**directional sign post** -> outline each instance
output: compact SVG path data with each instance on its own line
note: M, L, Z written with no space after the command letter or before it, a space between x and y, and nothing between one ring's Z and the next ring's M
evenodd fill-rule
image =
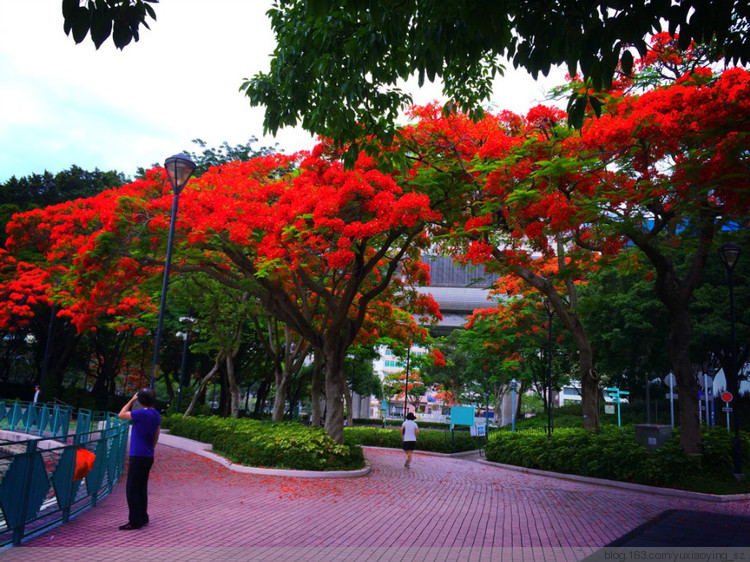
M605 389L608 393L617 406L618 426L619 428L621 425L621 413L620 409L621 397L629 395L629 391L623 391L618 388L607 388Z

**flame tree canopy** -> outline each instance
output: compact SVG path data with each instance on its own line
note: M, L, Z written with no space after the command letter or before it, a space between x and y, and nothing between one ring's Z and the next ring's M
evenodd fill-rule
M333 438L342 440L343 410L340 399L345 381L341 367L350 344L371 342L394 324L402 331L418 330L414 321L406 322L400 306L409 307L418 319L439 314L435 301L410 289L411 283L428 284L428 269L420 260L420 251L428 242L423 225L442 216L431 208L429 196L402 188L403 178L379 172L364 155L352 170L345 170L336 156L321 145L311 154L273 155L211 168L182 192L176 228L174 275L207 274L225 286L254 295L267 310L312 344L326 358L327 429ZM37 267L18 262L18 258L5 253L4 268L16 268L28 285L39 281L39 298L55 298L80 331L95 325L101 311L115 313L122 326L130 326L153 307L150 296L142 290L144 281L162 273L166 235L169 226L171 193L162 169L153 169L143 179L97 196L19 215L9 224L10 248L39 252L46 261ZM8 300L9 314L17 316L30 300L17 290Z
M590 117L578 133L561 126L564 116L555 108L534 107L525 118L505 113L475 123L463 115L446 116L435 107L422 109L412 138L433 181L463 183L463 218L444 224L441 233L451 240L453 254L519 277L547 297L570 333L578 347L584 412L591 427L596 425L586 410L593 411L598 382L593 367L593 350L577 312L576 286L592 268L603 267L622 250L636 246L654 267L656 293L671 316L669 350L681 395L687 397L681 408L681 442L686 452L698 452L700 441L697 407L697 388L690 361L690 316L688 307L712 247L717 248L716 239L737 228L747 228L750 203L750 154L747 142L750 131L750 74L743 68L729 68L718 74L692 59L672 80L661 75L665 68L678 69L684 60L664 47L664 37L656 38L659 53L638 63L660 79L639 90L628 81L617 83L607 95L601 96L601 118ZM683 266L675 257L678 251L687 258Z

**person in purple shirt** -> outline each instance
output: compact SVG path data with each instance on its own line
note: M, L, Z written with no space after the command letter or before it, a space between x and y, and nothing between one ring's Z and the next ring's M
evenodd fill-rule
M129 522L120 526L119 530L131 530L138 529L149 523L149 517L147 511L147 494L149 473L154 461L154 450L159 438L160 432L161 417L154 407L156 400L155 391L150 388L139 390L122 409L117 416L121 419L132 421L132 430L130 440L129 463L126 487L126 495L129 511ZM143 408L132 410L133 405L137 400Z

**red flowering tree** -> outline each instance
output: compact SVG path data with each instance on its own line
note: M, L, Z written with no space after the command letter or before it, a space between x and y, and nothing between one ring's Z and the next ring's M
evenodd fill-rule
M94 297L98 306L89 308L76 302L76 290L70 273L74 265L76 244L61 243L61 236L69 237L72 232L84 239L98 228L89 220L80 199L16 215L8 222L6 248L0 251L0 329L12 331L25 329L32 320L51 316L46 311L52 309L55 330L53 343L64 344L50 347L58 352L50 355L48 376L42 383L47 396L57 395L61 388L63 370L77 348L81 352L88 352L89 360L81 364L88 377L93 375L91 386L98 407L106 407L107 397L113 393L119 377L124 373L129 355L138 353L134 339L147 333L140 317L156 311L148 299L141 298L139 288L123 299L100 293ZM128 279L126 270L117 272L109 281L111 287ZM70 320L76 325L78 336L64 326Z
M412 278L420 277L420 249L428 243L423 224L440 218L426 195L410 191L402 177L380 173L364 155L352 170L345 171L335 154L328 154L322 145L311 155L290 156L276 155L215 167L188 185L181 195L175 242L175 275L206 274L224 286L256 297L263 308L313 345L325 357L327 410L326 429L335 440L343 440L344 357L351 343L377 338L378 320L373 315L408 302L417 315L434 313L435 302L409 289ZM171 198L163 170L154 169L143 178L121 188L62 208L55 214L45 210L26 218L26 227L17 229L11 236L31 236L35 230L50 245L46 255L52 264L67 263L65 311L81 329L94 320L96 313L110 306L129 306L120 316L123 325L152 304L140 289L143 281L161 275Z
M584 126L583 137L586 152L597 155L610 172L598 191L587 198L589 208L598 208L600 225L625 237L643 253L655 269L655 288L658 297L669 313L670 325L668 347L681 398L680 416L681 442L686 452L699 453L700 435L697 394L698 389L690 355L691 323L689 307L716 239L723 231L747 227L750 208L750 156L747 150L747 140L750 133L750 73L735 67L715 76L709 69L700 67L678 76L676 80L638 95L614 92L605 105L601 119L592 119ZM685 262L676 259L679 251L690 256Z
M493 394L495 398L495 412L501 412L503 398L510 389L510 381L515 378L523 389L534 388L545 402L545 407L550 408L546 396L547 350L547 314L534 291L530 291L528 296L501 300L495 308L474 311L460 336L459 345L467 354L469 358L467 367L477 384L484 392ZM553 387L559 387L559 376L555 376ZM519 411L523 392L519 392Z
M406 371L400 371L386 375L383 381L383 385L386 395L403 402L405 400L409 402L416 411L419 405L422 396L426 393L427 389L418 369L410 369L408 375L408 381Z
M595 370L591 343L578 314L578 285L591 269L600 267L603 255L618 251L617 239L597 237L595 252L576 244L578 239L589 239L592 247L598 227L595 221L586 224L575 204L565 193L579 189L585 192L595 190L599 182L598 174L581 166L580 138L566 128L564 112L554 108L536 107L525 118L509 112L487 117L476 123L461 115L444 116L437 105L414 110L420 120L406 135L425 165L415 181L440 182L453 199L452 208L462 210L435 229L456 259L480 264L503 275L498 291L512 294L530 288L548 298L564 326L571 334L579 355L579 375L583 393L584 426L590 429L598 428L598 376Z

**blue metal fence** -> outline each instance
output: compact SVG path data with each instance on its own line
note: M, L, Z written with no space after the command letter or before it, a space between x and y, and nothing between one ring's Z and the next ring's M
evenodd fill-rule
M123 472L129 424L112 413L94 412L82 409L75 412L68 406L0 401L0 547L11 544L18 545L24 538L58 524L67 522L69 518L82 510L95 505L99 499L111 493ZM95 457L89 471L82 469L84 450L94 453Z

